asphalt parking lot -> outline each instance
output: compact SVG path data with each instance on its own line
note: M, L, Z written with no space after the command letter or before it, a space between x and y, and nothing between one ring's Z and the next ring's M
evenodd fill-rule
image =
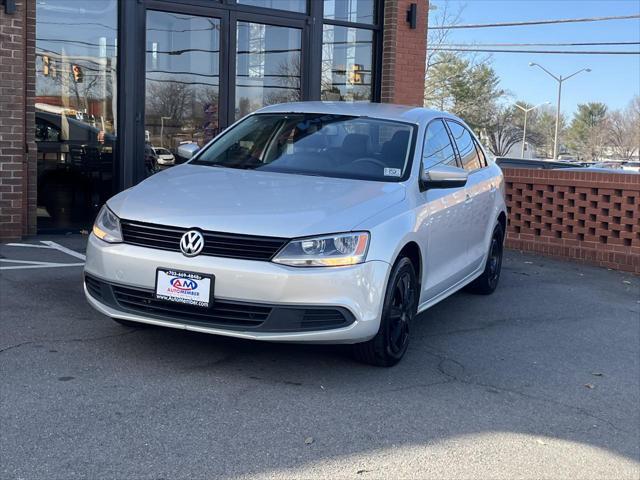
M640 279L627 274L507 251L500 288L490 297L458 293L420 316L414 325L409 352L401 364L388 370L354 363L343 347L265 344L160 328L125 328L94 312L85 302L81 287L81 266L45 266L41 263L76 264L83 260L60 249L0 246L0 388L0 476L5 479L138 478L143 479L224 478L630 478L640 478ZM37 246L48 240L82 253L85 240L79 236L27 239Z

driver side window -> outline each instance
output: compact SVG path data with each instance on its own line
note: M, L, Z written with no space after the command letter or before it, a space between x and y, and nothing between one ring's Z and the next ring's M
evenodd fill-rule
M428 125L425 137L425 142L422 159L424 169L428 169L438 165L445 165L457 167L456 156L450 138L443 121L438 119L433 121Z

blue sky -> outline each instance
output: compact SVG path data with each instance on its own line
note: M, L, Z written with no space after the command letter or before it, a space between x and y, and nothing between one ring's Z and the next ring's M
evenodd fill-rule
M582 73L563 84L562 110L570 118L580 102L599 101L605 103L612 109L624 108L634 95L640 95L640 55L567 55L494 53L491 57L492 65L501 80L501 86L511 92L517 99L536 104L548 101L555 106L557 97L557 83L538 68L528 66L529 62L537 62L555 74L566 76L582 68L588 67L592 69L592 73ZM454 12L463 7L460 24L610 16L640 14L640 0L510 0L448 0L449 8ZM447 43L507 43L640 41L640 19L582 23L473 29L452 30ZM640 50L639 45L606 47L557 47L565 50L573 48L595 50ZM446 0L432 0L432 4L441 8ZM551 47L534 47L530 49L551 49ZM438 15L438 10L431 12L433 16Z

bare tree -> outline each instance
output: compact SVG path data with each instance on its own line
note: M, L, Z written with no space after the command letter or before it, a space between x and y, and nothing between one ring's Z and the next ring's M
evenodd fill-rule
M146 96L146 111L149 116L166 117L170 117L175 121L179 122L184 118L192 93L187 82L177 81L164 81L148 80Z
M296 56L286 61L282 61L277 68L278 88L274 88L275 91L270 91L266 94L264 99L265 105L293 102L301 100L300 79L300 57Z
M454 59L465 63L468 71L476 71L478 66L490 66L491 54L451 52L441 51L440 47L446 47L452 35L452 29L445 27L460 24L466 5L460 5L454 11L448 0L438 3L437 8L428 18L429 25L427 43L427 52L425 72L425 106L435 106L434 101L449 84L457 82L464 77L464 73L455 68L447 68L449 63ZM442 110L444 107L437 107Z
M630 160L636 153L640 151L640 96L636 96L625 109L612 112L609 117L609 142L614 155L623 160Z
M506 156L512 147L522 140L522 129L516 126L513 109L509 108L498 108L494 113L489 123L485 126L484 131L488 141L488 149L497 157Z

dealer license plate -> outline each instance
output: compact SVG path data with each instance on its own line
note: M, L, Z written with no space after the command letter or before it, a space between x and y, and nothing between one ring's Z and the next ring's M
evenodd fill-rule
M186 304L205 308L209 307L213 297L213 278L212 276L189 272L178 271L166 269L157 269L156 286L156 298L165 301Z

